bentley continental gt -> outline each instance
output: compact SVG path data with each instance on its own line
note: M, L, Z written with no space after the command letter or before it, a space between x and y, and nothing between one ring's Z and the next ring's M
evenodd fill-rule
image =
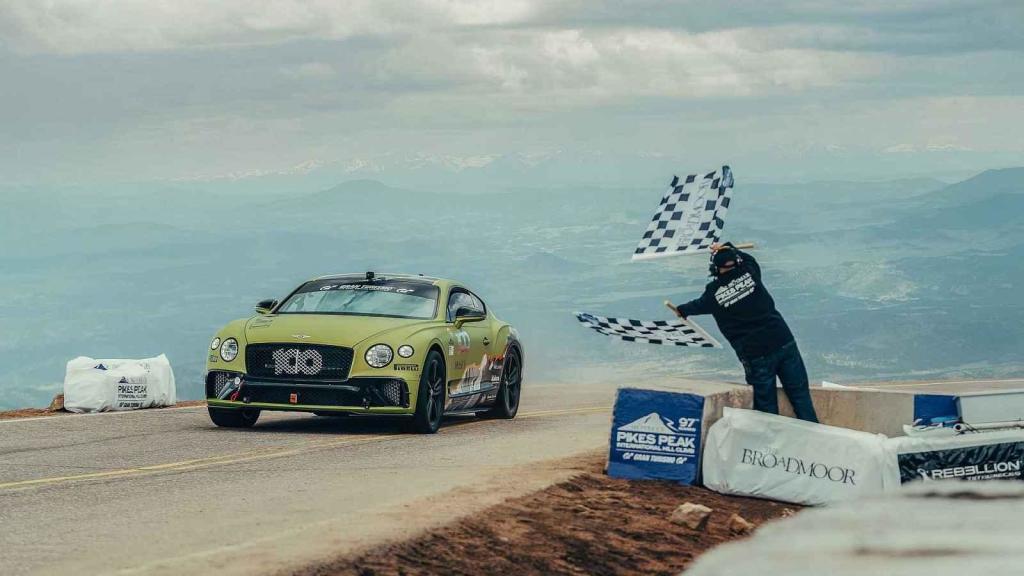
M524 356L516 329L502 320L469 288L455 281L418 275L368 273L323 276L303 283L282 300L260 301L253 317L229 322L209 343L205 389L210 418L217 426L238 428L254 426L262 410L313 412L318 415L403 415L412 430L423 433L436 433L445 415L475 413L500 418L514 418L519 408Z

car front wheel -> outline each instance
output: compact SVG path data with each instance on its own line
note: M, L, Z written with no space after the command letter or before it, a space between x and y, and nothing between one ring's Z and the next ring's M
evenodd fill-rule
M446 381L444 360L439 352L433 350L428 353L420 379L416 403L416 409L412 424L412 428L415 432L428 434L436 433L440 426L444 412Z

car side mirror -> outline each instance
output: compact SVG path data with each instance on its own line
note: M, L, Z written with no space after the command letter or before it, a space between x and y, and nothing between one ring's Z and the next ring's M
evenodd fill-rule
M255 311L259 314L268 314L278 305L278 300L274 299L267 299L259 302L255 307Z
M455 325L456 329L460 329L466 323L483 321L486 316L478 310L467 307L460 307L456 310L455 317Z

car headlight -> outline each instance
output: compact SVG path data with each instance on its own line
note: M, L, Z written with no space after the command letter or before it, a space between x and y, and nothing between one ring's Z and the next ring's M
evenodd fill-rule
M415 352L413 347L409 345L403 345L398 348L397 352L400 357L404 358L408 358L412 356Z
M215 337L212 341L210 346L211 350L215 350L219 348L221 344L221 340L219 337Z
M382 368L388 365L393 360L393 351L387 344L376 344L368 349L365 355L365 360L368 365L375 368Z
M236 339L233 338L229 338L224 340L220 347L220 356L224 361L229 362L233 361L238 356L238 343Z

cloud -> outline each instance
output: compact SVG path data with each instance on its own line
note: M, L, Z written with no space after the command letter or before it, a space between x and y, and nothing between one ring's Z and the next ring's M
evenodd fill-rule
M826 151L837 165L856 154L872 154L897 163L945 157L934 149L954 145L971 149L970 155L1019 153L1021 143L1012 127L1019 124L1024 77L1018 74L1024 1L872 0L853 2L730 0L345 0L0 0L0 126L0 172L25 179L157 173L161 175L263 173L318 157L329 163L379 155L413 156L427 150L455 170L512 154L585 148L598 153L656 154L681 150L713 160L723 154L797 162L806 151Z
M0 5L0 35L7 46L21 52L66 54L158 51L275 44L313 39L336 40L362 36L383 37L423 34L445 34L465 28L570 30L575 29L659 29L680 33L698 34L725 30L787 27L787 43L791 48L902 53L941 53L992 50L1024 51L1024 4L1017 0L869 0L852 3L799 0L764 2L757 0L693 0L686 2L666 2L659 0L389 0L159 0L7 0Z
M0 32L7 45L21 52L66 54L161 51L218 47L262 45L312 39L338 40L358 36L381 36L454 26L476 26L514 23L528 17L533 11L532 3L525 0L494 0L479 2L464 0L349 0L342 2L331 0L201 0L191 1L156 0L141 2L130 0L8 0L0 6Z
M888 154L900 154L930 152L969 152L975 150L971 147L951 142L933 142L920 145L906 143L896 144L883 148L882 152Z
M386 12L372 1L358 0L346 3L350 8L344 12L333 3L314 0L307 3L266 0L201 2L88 0L9 0L0 11L0 21L9 45L23 52L49 52L63 54L158 51L223 46L275 43L310 35L329 38L342 38L361 33L386 32L389 28Z
M288 77L298 79L325 79L334 77L337 73L334 67L329 64L322 62L308 62L295 66L285 67L281 69L282 74Z
M877 59L861 55L788 48L782 40L764 33L751 34L746 30L727 30L696 34L657 29L593 30L533 30L504 32L494 41L485 42L475 36L457 51L470 56L465 65L496 92L523 95L556 95L567 101L612 99L624 97L649 96L680 98L699 98L711 96L737 96L801 90L839 84L850 79L871 75L878 70Z
M769 28L787 25L796 35L791 41L804 47L834 50L924 54L994 50L1024 50L1024 32L1018 23L1024 21L1024 3L1014 0L862 0L853 2L806 0L787 0L767 2L760 0L690 0L686 2L665 2L661 0L576 0L546 3L533 22L550 26L598 28L612 26L658 27L666 29L700 32L740 28ZM821 38L815 31L829 28L838 31Z

